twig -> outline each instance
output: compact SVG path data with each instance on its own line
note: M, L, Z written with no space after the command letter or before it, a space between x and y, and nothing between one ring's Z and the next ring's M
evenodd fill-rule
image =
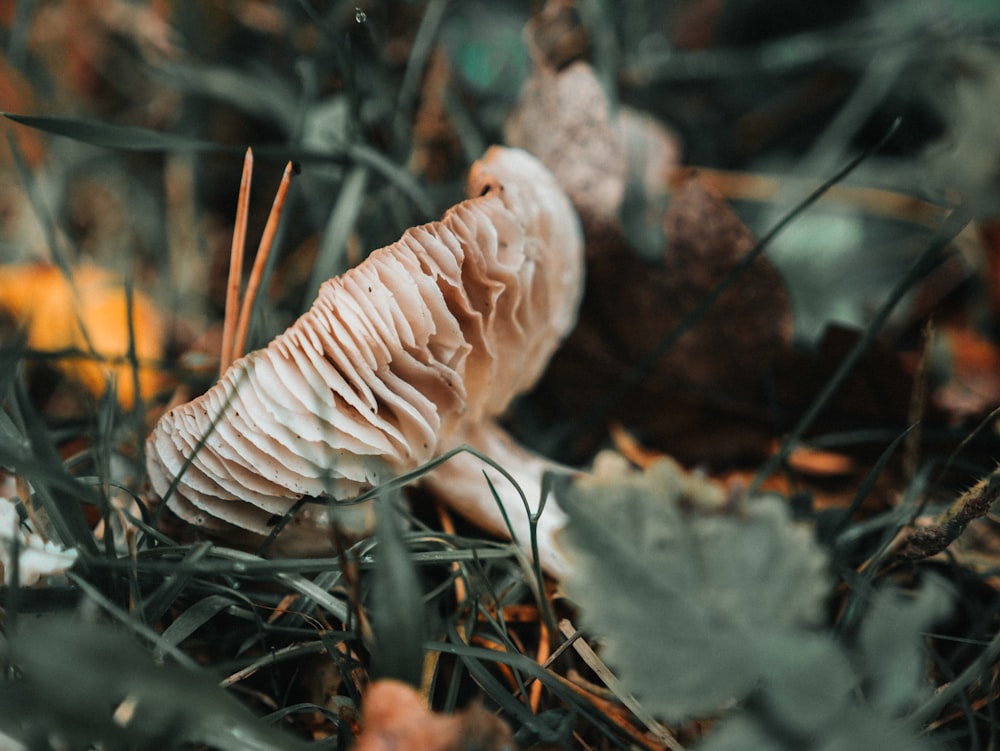
M227 370L233 359L235 336L239 307L239 293L242 273L244 249L247 230L251 178L253 166L253 156L252 149L248 148L245 155L232 243L229 274L227 288L222 346L220 354L220 375Z
M247 337L253 305L262 279L264 269L275 238L289 188L294 165L290 161L286 166L273 203L257 252L243 299L235 332L231 359L235 360L245 354ZM244 222L243 232L245 237L246 226Z

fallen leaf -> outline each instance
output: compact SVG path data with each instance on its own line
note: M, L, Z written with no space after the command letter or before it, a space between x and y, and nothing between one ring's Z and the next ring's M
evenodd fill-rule
M913 400L914 378L900 354L881 341L875 341L860 359L850 375L831 398L826 408L815 421L809 435L878 428L902 432L908 423ZM863 333L854 328L832 325L827 327L815 350L790 350L783 355L775 370L775 391L778 401L778 408L788 422L809 408L833 372L841 363ZM939 423L941 414L928 404L923 414L926 421ZM887 442L883 437L872 441L876 457L884 449Z
M779 751L877 747L889 751L930 748L899 718L931 694L924 675L923 633L947 611L945 588L930 580L914 598L889 587L867 593L868 608L855 643L850 646L823 628L825 605L832 583L825 551L816 543L809 528L793 523L783 500L772 496L734 500L715 482L664 460L641 473L632 471L619 456L601 454L592 474L557 485L556 496L570 518L563 538L574 565L562 586L580 609L580 624L605 644L604 656L625 689L633 693L645 708L674 724L715 715L719 721L700 747L717 751L749 748Z
M577 429L571 457L588 452L604 438L603 425L611 419L636 432L644 444L688 462L724 462L767 455L774 429L768 390L775 363L790 349L791 312L780 276L763 258L758 258L689 331L613 406L589 434ZM695 174L688 174L675 191L663 223L669 241L666 254L658 263L647 263L625 245L604 245L599 252L589 252L588 283L578 327L554 358L539 394L567 415L584 415L631 375L631 370L693 311L754 245L752 236L727 205L704 186Z
M625 195L627 162L623 145L613 125L606 96L589 65L583 62L576 62L560 72L540 65L522 89L517 107L505 124L505 142L533 153L550 169L579 212L589 247L591 238L607 231L616 231L618 211Z
M676 178L681 147L655 119L621 108L615 115L589 64L577 61L558 71L534 42L535 70L505 128L506 141L533 152L550 168L579 211L587 245L587 287L577 328L555 357L537 396L559 415L588 415L589 424L573 426L573 444L556 450L572 462L584 459L605 439L605 425L614 420L636 433L644 444L686 461L725 461L766 455L773 432L773 417L768 410L768 378L775 359L789 347L792 331L791 308L780 276L763 257L756 259L717 303L622 395L609 405L603 403L625 380L635 378L633 371L734 268L755 243L750 232L729 208L693 172ZM533 27L529 24L527 36L531 47Z
M509 729L504 722L477 703L454 715L448 716L432 712L417 693L404 683L391 680L383 680L372 683L364 694L362 706L362 729L355 751L461 751L471 749L479 751L514 751L516 747Z
M784 502L773 497L733 505L724 487L665 458L642 473L631 471L620 457L607 453L598 456L593 474L557 487L556 496L570 518L563 537L573 566L564 582L565 591L580 606L582 626L606 643L605 658L621 680L648 709L672 722L709 714L751 691L768 667L760 662L766 646L819 625L830 583L826 558L806 529L791 525Z
M127 360L130 348L130 332L126 294L122 277L116 273L87 264L74 268L72 281L57 267L44 264L20 264L0 267L0 306L26 333L26 345L35 351L55 353L70 350L80 354L67 353L54 361L64 375L83 386L92 396L101 397L113 382L120 406L127 409L134 405L135 397L132 366ZM150 399L165 384L165 378L158 366L165 353L166 339L163 320L153 303L138 290L133 295L134 340L135 353L140 362L137 378L140 399Z
M657 235L661 227L663 198L680 162L680 139L656 119L622 104L613 109L607 93L590 65L580 59L587 47L587 38L571 2L552 0L525 27L525 40L535 68L532 75L523 86L517 104L504 125L505 142L527 150L539 157L554 174L579 211L590 253L600 252L606 244L617 245L627 239L641 251L648 251L649 234Z
M1000 350L995 343L966 327L952 326L942 326L935 331L933 353L935 360L933 367L943 378L934 390L933 397L935 404L943 410L954 423L984 415L1000 403Z

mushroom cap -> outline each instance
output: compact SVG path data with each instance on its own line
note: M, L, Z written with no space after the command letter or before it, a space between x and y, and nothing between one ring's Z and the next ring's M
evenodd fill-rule
M468 180L468 199L448 210L441 220L410 229L396 243L375 251L358 266L324 283L312 307L266 347L237 360L205 394L164 414L147 440L147 467L153 491L180 517L218 535L268 534L276 521L304 495L348 499L453 447L469 426L503 413L514 396L532 387L574 322L582 291L583 257L581 233L576 213L549 171L535 157L516 149L493 147L473 167Z

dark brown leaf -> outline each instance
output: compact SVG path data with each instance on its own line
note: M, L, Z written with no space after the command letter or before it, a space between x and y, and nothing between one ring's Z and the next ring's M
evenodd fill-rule
M788 349L791 333L791 312L781 278L765 259L760 257L656 365L605 417L617 420L638 433L643 441L685 461L712 461L764 455L769 449L774 420L768 408L771 371L776 359ZM672 199L663 225L669 242L665 259L651 265L623 244L604 244L590 257L588 287L578 328L553 362L546 382L547 394L571 414L583 414L596 405L707 296L753 246L753 237L732 211L693 174L683 179ZM586 451L602 438L604 419L598 433L591 435Z

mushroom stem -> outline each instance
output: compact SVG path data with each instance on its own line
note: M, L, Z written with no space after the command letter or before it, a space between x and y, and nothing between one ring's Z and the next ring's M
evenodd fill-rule
M531 554L532 523L529 514L536 515L543 495L542 481L545 473L572 474L575 470L542 457L519 445L494 421L484 421L471 426L458 437L460 441L491 458L510 475L510 479L474 454L463 452L456 455L440 466L423 481L436 495L464 517L490 532L506 537L513 533L516 542ZM540 563L547 573L560 578L568 571L568 564L556 542L557 533L565 526L566 516L550 492L535 525ZM491 485L502 504L502 511L491 489Z

